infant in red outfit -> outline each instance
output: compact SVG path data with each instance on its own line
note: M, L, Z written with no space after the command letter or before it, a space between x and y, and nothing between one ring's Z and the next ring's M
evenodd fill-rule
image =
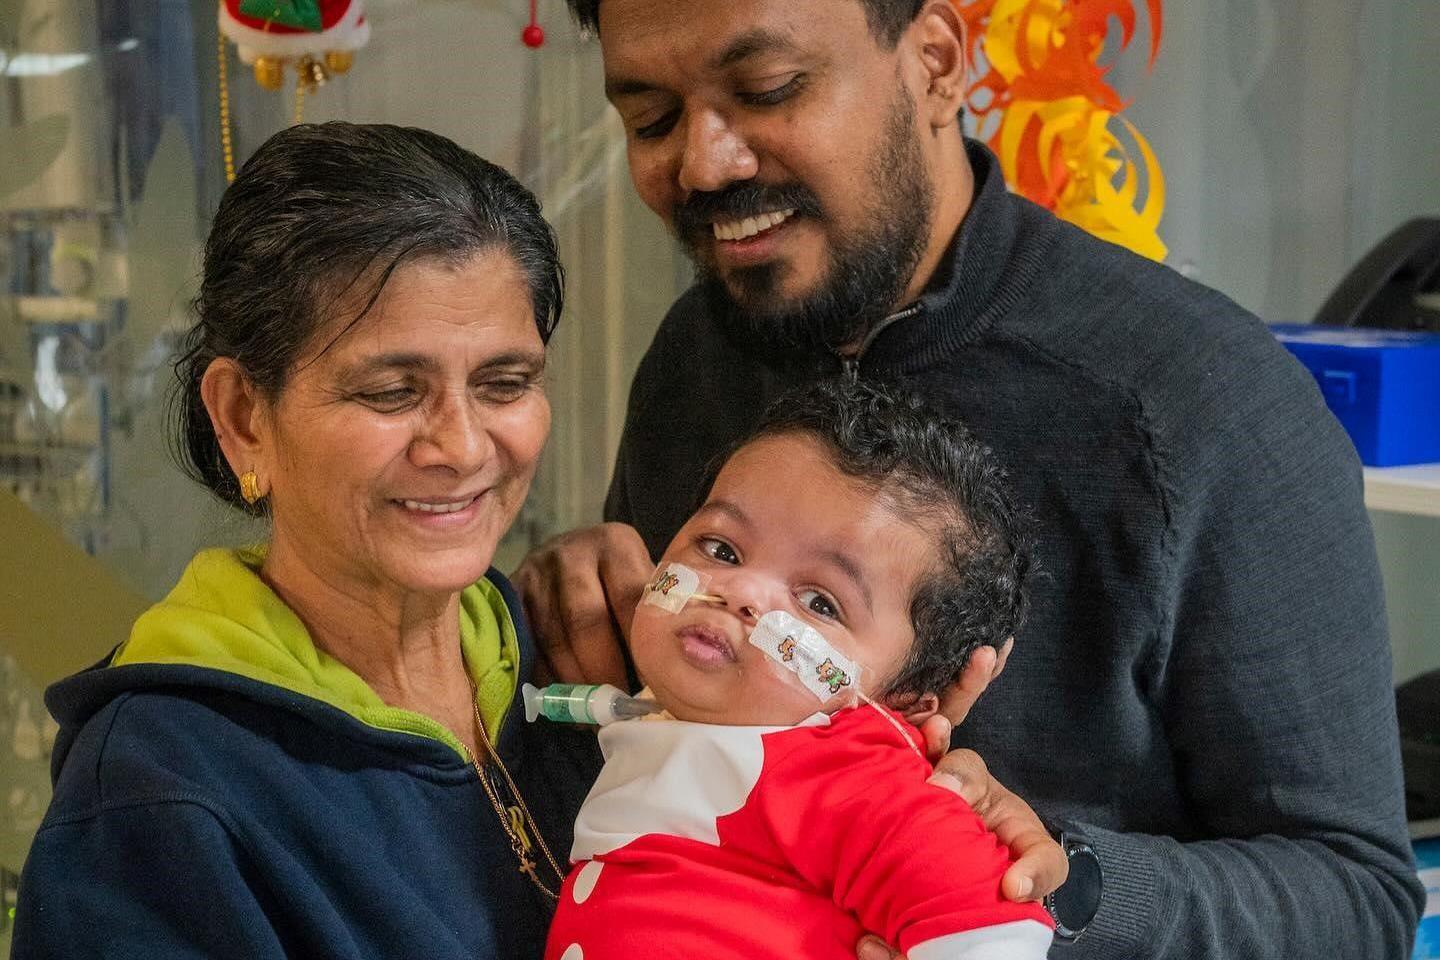
M606 763L577 819L572 862L548 941L546 960L828 958L851 960L864 933L878 933L913 959L1040 960L1051 944L1053 924L1040 905L1009 902L999 889L1011 855L958 795L928 783L932 770L915 726L938 709L938 692L953 682L976 645L1002 645L1019 626L1030 550L1002 473L962 425L933 416L916 400L870 384L824 383L785 397L720 467L701 506L666 550L653 592L674 588L670 564L697 573L705 592L677 610L642 601L629 636L636 669L665 714L606 726L599 735Z

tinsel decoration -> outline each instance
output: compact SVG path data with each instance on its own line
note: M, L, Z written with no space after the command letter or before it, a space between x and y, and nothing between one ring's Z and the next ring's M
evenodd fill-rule
M1013 190L1099 237L1159 261L1168 253L1158 231L1165 204L1164 173L1146 138L1120 113L1127 105L1105 78L1109 68L1100 64L1112 17L1121 27L1120 51L1127 49L1135 36L1138 0L950 0L966 24L975 74L968 91L966 105L999 158L1005 178ZM1149 68L1153 68L1161 44L1162 0L1143 0L1150 22ZM1119 134L1122 130L1138 152L1138 161Z

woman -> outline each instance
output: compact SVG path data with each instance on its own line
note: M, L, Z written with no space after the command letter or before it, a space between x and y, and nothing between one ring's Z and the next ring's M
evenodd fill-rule
M55 746L56 792L22 877L13 956L508 957L539 956L558 875L549 852L567 853L571 818L597 767L592 739L522 724L513 704L533 653L511 588L489 562L526 496L550 422L542 385L546 342L561 312L562 279L554 238L531 195L509 175L436 134L396 127L331 124L290 128L261 147L223 197L212 227L189 351L178 365L178 447L188 471L229 504L270 517L271 539L262 549L203 551L108 661L52 688L47 701L63 728Z

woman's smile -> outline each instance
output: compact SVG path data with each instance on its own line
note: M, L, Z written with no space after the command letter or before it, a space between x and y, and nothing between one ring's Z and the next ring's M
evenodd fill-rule
M406 519L423 529L434 530L450 530L467 526L487 508L493 488L488 488L477 493L443 498L408 499L397 499L388 501L398 508Z

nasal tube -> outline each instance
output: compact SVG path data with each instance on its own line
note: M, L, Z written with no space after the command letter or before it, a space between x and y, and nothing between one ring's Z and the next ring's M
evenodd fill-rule
M521 689L527 722L534 722L540 715L554 722L605 725L621 720L632 719L660 712L662 708L656 702L629 696L616 687L607 684L595 685L552 684L540 689L526 682Z

